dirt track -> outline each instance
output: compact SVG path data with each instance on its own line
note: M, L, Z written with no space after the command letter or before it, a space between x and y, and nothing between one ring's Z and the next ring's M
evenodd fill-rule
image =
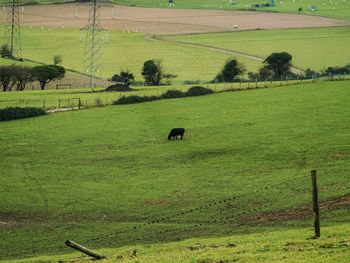
M290 28L315 27L350 25L349 21L321 17L291 14L236 11L196 10L163 9L149 8L142 8L116 5L113 7L103 7L101 13L102 27L106 29L115 29L133 32L142 32L150 34L182 34L212 32L231 31L257 29ZM26 6L23 11L21 18L23 25L32 26L55 27L82 27L86 25L88 14L88 7L84 5L66 4L57 5ZM5 12L1 11L0 24L5 21ZM238 28L234 29L235 24Z

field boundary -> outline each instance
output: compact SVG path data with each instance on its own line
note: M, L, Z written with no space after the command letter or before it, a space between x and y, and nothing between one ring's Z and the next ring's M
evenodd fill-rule
M137 96L141 97L146 96L161 96L170 90L176 90L184 92L194 85L199 85L212 90L216 93L229 92L246 91L260 89L285 87L290 86L295 86L305 84L311 84L324 82L341 81L350 81L350 75L338 75L331 78L326 77L310 79L285 79L277 81L247 81L227 83L203 83L191 85L177 85L153 87L149 87L141 89L137 89L133 92L115 92L93 91L86 93L85 91L69 93L71 92L54 95L57 93L48 94L44 98L30 99L23 98L19 99L0 100L0 108L13 107L34 107L43 109L50 113L63 112L76 110L83 109L93 108L113 105L115 101L119 99L123 96ZM80 100L80 106L78 102L74 102L73 99ZM89 96L92 94L96 94L96 96ZM90 94L87 98L86 94ZM69 96L70 93L72 97Z
M164 42L168 43L172 43L189 46L194 47L199 47L204 48L208 50L215 51L227 54L242 56L243 57L257 61L263 62L265 58L255 55L243 52L222 48L212 46L204 44L199 44L182 41L165 39L161 36L157 35L153 35L151 36L145 37L145 39L150 40ZM306 71L303 71L305 70L298 67L293 66L292 68L292 72L296 74L302 74Z

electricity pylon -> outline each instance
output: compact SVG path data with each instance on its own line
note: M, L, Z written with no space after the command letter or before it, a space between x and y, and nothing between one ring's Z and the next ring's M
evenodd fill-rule
M85 62L86 72L90 77L90 88L95 88L96 77L99 73L101 65L102 56L101 32L100 14L101 8L101 0L91 0L90 5L89 15L87 27L83 28L87 31L87 37L85 43Z
M18 58L22 56L21 37L20 15L20 0L9 0L7 3L7 17L6 32L7 42L10 50L13 56Z

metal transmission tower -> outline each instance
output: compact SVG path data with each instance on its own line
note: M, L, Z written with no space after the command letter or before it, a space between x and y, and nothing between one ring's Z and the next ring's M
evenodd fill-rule
M20 16L20 0L8 0L7 5L8 5L7 10L7 17L6 34L9 47L11 52L13 56L17 57L21 57L21 50L22 52L21 43L21 37Z
M86 71L90 78L90 88L95 88L95 83L96 77L99 72L101 66L102 52L101 33L100 15L101 7L101 2L104 0L91 0L90 4L91 4L89 13L88 24L84 29L87 31L87 37L85 43L85 61Z

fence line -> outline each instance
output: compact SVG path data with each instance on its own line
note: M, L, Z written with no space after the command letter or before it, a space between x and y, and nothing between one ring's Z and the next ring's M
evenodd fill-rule
M136 95L140 96L155 95L159 96L163 95L166 91L175 89L180 90L186 90L191 86L169 86L135 89L135 91L127 92L101 93L102 96L97 95L85 99L82 93L82 97L70 97L66 98L58 97L56 101L48 96L42 99L23 99L1 100L0 103L7 103L12 107L36 107L51 111L51 112L73 110L81 108L88 108L112 105L114 101L123 96L127 96ZM305 80L291 80L255 82L245 82L198 84L210 88L217 93L224 92L229 92L267 88L281 87L306 83L312 83L332 81L342 81L350 79L350 75L339 76L335 80L335 77L330 78L324 77ZM76 103L73 103L72 100L76 100ZM92 93L86 93L90 96ZM80 108L78 102L80 99ZM69 92L65 94L71 94Z

